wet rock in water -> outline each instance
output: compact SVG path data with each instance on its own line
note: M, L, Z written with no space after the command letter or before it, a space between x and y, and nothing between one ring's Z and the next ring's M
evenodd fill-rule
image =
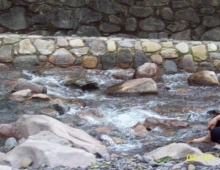
M157 64L153 63L146 63L142 65L137 68L135 75L136 78L152 78L155 82L156 80L159 75L159 66L158 68Z
M78 77L74 78L67 78L67 80L64 80L64 84L65 86L69 86L73 85L74 87L74 85L79 87L83 90L94 90L99 88L98 84L95 82L89 80L85 77Z
M103 116L99 110L100 109L89 108L91 109L88 109L76 112L75 114L80 116L81 118L90 117L98 118L102 118Z
M45 109L41 109L39 112L39 114L41 114L46 115L51 117L55 117L59 116L59 112L53 109L49 108L43 108Z
M66 113L70 110L70 107L65 104L59 103L56 103L52 104L53 108L57 111L58 111L60 115L62 115Z
M17 140L15 138L11 137L12 138L8 138L5 142L5 144L4 148L5 152L7 152L11 150L18 145Z
M43 115L23 115L22 117L18 119L15 123L9 124L1 124L0 127L0 136L3 137L15 137L16 139L27 138L32 135L34 135L44 130L49 131L60 137L64 138L70 141L75 148L78 148L86 150L86 151L94 154L98 152L104 153L103 154L103 156L109 155L106 148L102 143L91 136L82 130L73 128L57 120L47 116ZM39 147L43 147L44 143ZM37 143L36 141L36 145L37 147ZM51 144L47 144L48 146ZM58 156L59 158L59 153Z
M122 83L116 84L107 88L106 91L106 93L111 94L118 94L122 93L133 94L142 94L149 93L154 94L158 93L158 91L156 83L150 78L141 78L139 79L135 79L126 81Z
M192 75L188 78L188 84L191 85L203 85L214 86L218 86L219 84L218 78L217 77L215 73L216 72L210 71L200 71L198 72L197 72Z
M11 100L22 101L27 100L25 99L31 95L31 90L29 89L25 89L27 90L20 90L11 94L10 99Z
M29 89L34 93L44 93L46 92L46 88L44 86L36 84L36 83L23 79L19 79L18 81L13 88L12 92L13 91L17 91Z
M51 96L47 96L49 95L38 93L40 94L35 94L31 96L31 100L33 98L34 99L35 98L45 100L53 100L49 97Z
M169 119L162 119L154 117L148 117L145 121L144 123L145 127L149 128L158 126L168 128L173 128L173 127L175 128L186 127L188 124L185 122L177 120Z
M141 123L139 122L133 126L132 129L135 136L145 136L148 132L148 131L144 125Z

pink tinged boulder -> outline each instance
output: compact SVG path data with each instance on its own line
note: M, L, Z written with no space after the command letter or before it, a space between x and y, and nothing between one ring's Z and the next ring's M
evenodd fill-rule
M46 92L46 88L44 86L36 84L36 83L29 81L25 79L19 79L18 81L13 88L12 92L13 91L17 91L30 89L33 93L42 93Z
M27 90L22 90L12 93L10 97L10 100L20 101L24 101L27 97L31 95L31 90L29 89L25 89Z
M14 123L10 124L1 124L0 127L0 136L5 137L15 137L16 139L27 138L32 135L34 135L42 131L49 131L58 136L68 140L72 143L73 147L85 150L89 152L94 154L97 153L104 157L108 157L109 155L106 148L102 143L91 136L82 130L73 128L57 120L47 116L43 115L25 115L20 118Z
M151 93L158 93L158 91L156 83L150 78L142 78L138 79L134 79L126 81L122 83L117 84L109 87L106 89L106 93L113 94L119 93L131 94L138 93L136 94Z
M78 168L76 167L86 168L92 164L95 160L95 156L92 154L80 149L73 148L68 146L64 146L59 144L53 143L47 141L39 140L27 139L25 142L16 147L12 150L6 154L2 161L9 162L13 168L20 168L22 167L22 163L25 158L30 158L33 162L32 164L35 166L45 165L49 166L53 168L59 166L64 166L72 168Z
M158 67L157 64L153 63L146 63L142 65L137 68L135 76L137 78L151 78L156 81L157 77L159 76L159 72L160 72Z
M58 49L55 53L50 56L49 61L50 62L55 65L61 67L66 67L70 66L74 64L75 60L74 56L68 51L64 48L59 48L61 49Z
M218 78L217 77L215 73L216 72L210 71L202 71L195 73L188 78L188 84L191 85L201 85L214 86L218 86L219 84Z
M132 127L132 131L135 136L145 136L148 132L146 128L142 123L139 122Z
M158 126L160 127L171 128L175 128L186 127L188 124L185 122L177 120L169 119L162 119L154 117L148 117L145 121L144 123L145 127L150 128Z

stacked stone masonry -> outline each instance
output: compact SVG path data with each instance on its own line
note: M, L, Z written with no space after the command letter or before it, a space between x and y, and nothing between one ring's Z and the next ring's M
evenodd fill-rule
M220 11L220 0L19 0L0 0L0 33L4 33L9 32L13 33L37 35L63 35L70 36L74 35L83 36L124 36L144 38L155 39L159 39L164 38L182 40L205 40L220 41L220 19L219 15Z
M102 69L104 70L118 68L126 69L131 68L136 68L147 62L156 63L159 67L163 69L165 74L174 74L182 71L191 72L202 70L211 70L219 72L220 64L220 42L198 41L181 41L177 40L173 41L168 40L148 39L136 39L96 37L50 37L40 36L12 35L2 34L0 37L0 63L18 68L31 68L37 66L41 66L46 68L61 67L63 68L75 66L81 66L87 69Z

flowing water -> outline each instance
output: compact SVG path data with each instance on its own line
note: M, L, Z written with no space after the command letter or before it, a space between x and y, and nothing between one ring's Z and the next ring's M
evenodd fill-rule
M56 118L74 127L83 129L106 144L111 152L128 152L143 153L172 142L179 141L185 141L195 137L204 135L206 132L202 130L194 128L194 125L206 125L207 121L215 115L207 114L208 111L218 109L220 97L219 87L191 86L187 85L187 78L191 75L188 73L183 73L168 75L164 75L158 83L159 94L129 95L109 95L105 93L105 89L109 86L133 78L134 70L105 70L107 71L76 69L71 70L63 69L52 69L50 70L2 70L0 77L1 84L0 87L0 104L1 108L0 113L2 118L0 123L5 123L15 121L21 114L39 114L40 109L51 107L51 102L43 101L39 99L23 102L18 102L12 101L8 98L12 89L18 78L24 78L36 83L43 85L47 88L47 94L55 100L59 99L65 107L70 107L69 111L62 115L57 116ZM153 117L180 120L188 122L189 126L185 128L167 130L159 127L152 129L146 136L140 137L134 136L131 129L136 123L143 122L148 117ZM70 78L79 77L85 77L90 82L97 84L98 88L84 89L74 86L64 86L66 79ZM78 113L90 109L98 110L98 115L88 114L82 116ZM97 131L100 128L105 128L110 131L106 133ZM69 101L77 101L78 103L72 103Z

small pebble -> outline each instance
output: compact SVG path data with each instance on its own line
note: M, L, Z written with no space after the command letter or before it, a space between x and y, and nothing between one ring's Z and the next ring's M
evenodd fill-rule
M18 145L17 140L15 138L11 137L12 138L8 138L5 142L5 144L4 148L5 152L8 152Z
M188 166L188 170L196 170L195 166L193 164L189 164Z
M24 158L21 163L21 167L23 168L27 168L32 164L32 160L29 158Z

